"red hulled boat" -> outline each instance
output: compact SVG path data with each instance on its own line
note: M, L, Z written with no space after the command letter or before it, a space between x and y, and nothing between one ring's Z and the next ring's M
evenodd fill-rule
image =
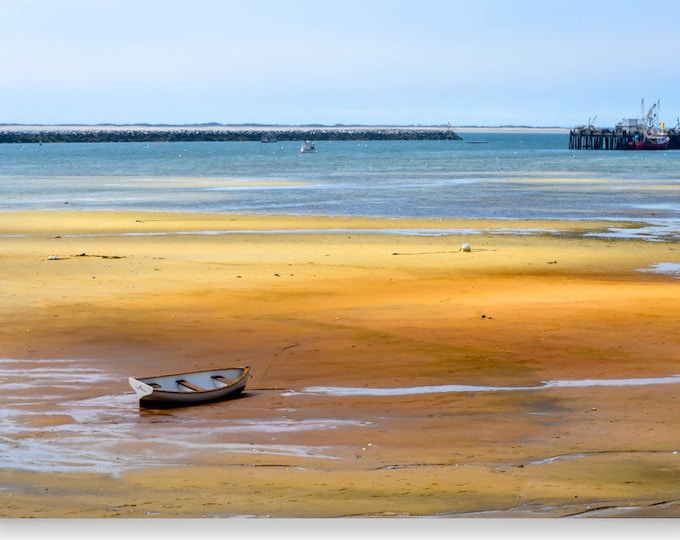
M670 143L670 138L664 128L663 123L659 126L657 109L658 111L659 101L650 107L645 118L639 120L638 131L635 135L633 140L627 143L627 148L631 150L663 150L667 149ZM643 102L643 111L644 109L644 100Z

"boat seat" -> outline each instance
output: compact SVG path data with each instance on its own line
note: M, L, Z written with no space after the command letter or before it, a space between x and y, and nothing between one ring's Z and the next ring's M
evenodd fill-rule
M224 377L220 375L213 375L212 378L227 385L230 385L234 383L234 380L229 379Z
M183 386L197 392L202 392L206 391L206 389L199 386L188 381L184 380L178 380L176 381L178 385Z

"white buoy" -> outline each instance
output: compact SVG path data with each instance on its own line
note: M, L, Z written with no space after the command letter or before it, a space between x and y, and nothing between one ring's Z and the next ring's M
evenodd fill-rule
M461 251L465 252L469 252L471 251L471 247L469 243L463 243L461 247Z

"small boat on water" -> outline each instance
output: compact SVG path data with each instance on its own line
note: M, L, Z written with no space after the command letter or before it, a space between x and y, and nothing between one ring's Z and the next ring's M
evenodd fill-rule
M139 398L140 406L147 407L167 407L187 405L217 401L235 397L243 392L250 374L250 367L235 367L223 369L172 374L152 377L136 378L131 377L127 380Z
M312 141L306 140L303 144L300 150L300 153L311 153L315 152L315 145Z

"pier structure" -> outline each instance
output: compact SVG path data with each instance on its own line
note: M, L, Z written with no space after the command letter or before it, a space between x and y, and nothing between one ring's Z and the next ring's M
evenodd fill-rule
M589 119L588 124L577 127L570 131L569 149L578 150L582 149L609 150L627 149L631 147L647 149L680 149L680 118L675 129L666 130L664 123L659 121L659 113L660 101L655 102L644 115L645 108L643 99L641 108L642 116L638 118L625 118L612 129L598 128L593 125L594 120Z
M581 126L570 130L569 147L570 150L623 150L627 149L629 143L641 137L642 133L636 130L596 128L592 126L586 127ZM667 149L680 149L680 131L675 129L666 131L670 140Z
M591 126L587 127L578 127L570 130L569 149L573 150L589 149L598 150L602 149L606 150L625 149L628 143L634 139L634 134L629 134L626 132L617 133L611 129L603 129Z

